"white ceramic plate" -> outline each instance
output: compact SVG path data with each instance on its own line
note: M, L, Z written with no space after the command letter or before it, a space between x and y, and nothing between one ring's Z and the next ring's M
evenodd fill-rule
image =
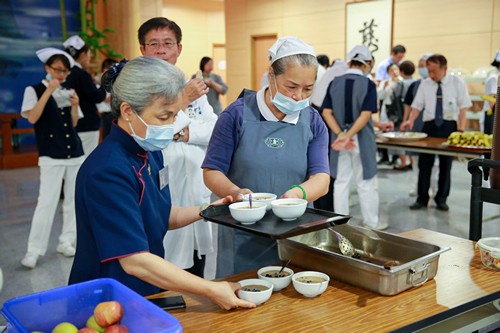
M417 141L425 138L428 136L426 133L418 132L390 132L386 133L383 133L382 136L386 139L393 141L401 141L406 142Z

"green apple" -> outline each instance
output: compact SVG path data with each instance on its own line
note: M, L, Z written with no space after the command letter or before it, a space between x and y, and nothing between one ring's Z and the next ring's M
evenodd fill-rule
M105 328L102 327L98 325L95 319L94 315L93 315L87 320L86 325L86 327L91 328L99 332L99 333L103 333L105 329Z
M68 322L63 322L59 324L52 330L52 333L76 333L78 332L78 328L74 325Z

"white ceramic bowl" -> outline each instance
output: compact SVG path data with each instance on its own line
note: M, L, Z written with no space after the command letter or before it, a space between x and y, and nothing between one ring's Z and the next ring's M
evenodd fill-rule
M275 201L277 197L275 194L271 193L252 193L252 202L259 202L266 203L267 207L266 208L267 210L271 210L271 203L274 199ZM243 201L249 201L249 194L245 194L244 196L243 194Z
M259 278L271 282L274 286L273 291L277 291L281 290L289 285L292 279L294 272L289 267L285 267L281 274L286 276L280 277L272 277L280 271L281 266L267 266L258 270L257 274Z
M480 251L481 260L484 266L495 269L500 270L500 237L490 237L486 238L481 238L476 244Z
M266 203L252 203L252 208L249 208L249 202L237 202L229 205L230 214L233 218L242 224L253 224L263 218L266 212Z
M259 279L248 279L239 281L241 288L237 292L238 298L249 301L257 305L257 306L267 301L271 296L273 289L273 284L265 280ZM260 291L246 291L245 288L250 286L261 286L267 289Z
M271 202L272 210L275 215L285 221L291 221L303 215L307 207L307 201L303 199L293 198L285 198L281 199L278 199Z
M297 292L298 292L306 297L314 297L319 295L323 293L326 289L330 280L329 276L323 273L314 271L305 271L303 272L295 273L292 278L293 285ZM324 280L321 282L314 282L312 279L321 277ZM313 282L305 282L307 281L311 281ZM313 278L309 280L308 278Z

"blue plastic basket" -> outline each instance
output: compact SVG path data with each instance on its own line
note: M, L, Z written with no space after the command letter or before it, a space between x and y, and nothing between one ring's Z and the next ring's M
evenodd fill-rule
M70 322L79 328L85 327L86 320L93 314L93 310L98 303L106 301L119 301L124 309L124 316L121 323L127 326L131 333L156 332L161 333L182 332L182 327L177 319L129 288L113 279L103 278L41 292L25 296L17 297L4 303L1 312L7 321L7 328L9 333L28 333L32 331L50 332L58 324L65 321Z

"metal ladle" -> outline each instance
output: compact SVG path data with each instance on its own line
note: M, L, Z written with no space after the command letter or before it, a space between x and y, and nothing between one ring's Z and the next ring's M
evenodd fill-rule
M358 255L356 250L350 241L345 237L333 229L332 228L328 228L328 230L334 233L337 237L339 245L340 251L342 254L350 257L354 257Z

